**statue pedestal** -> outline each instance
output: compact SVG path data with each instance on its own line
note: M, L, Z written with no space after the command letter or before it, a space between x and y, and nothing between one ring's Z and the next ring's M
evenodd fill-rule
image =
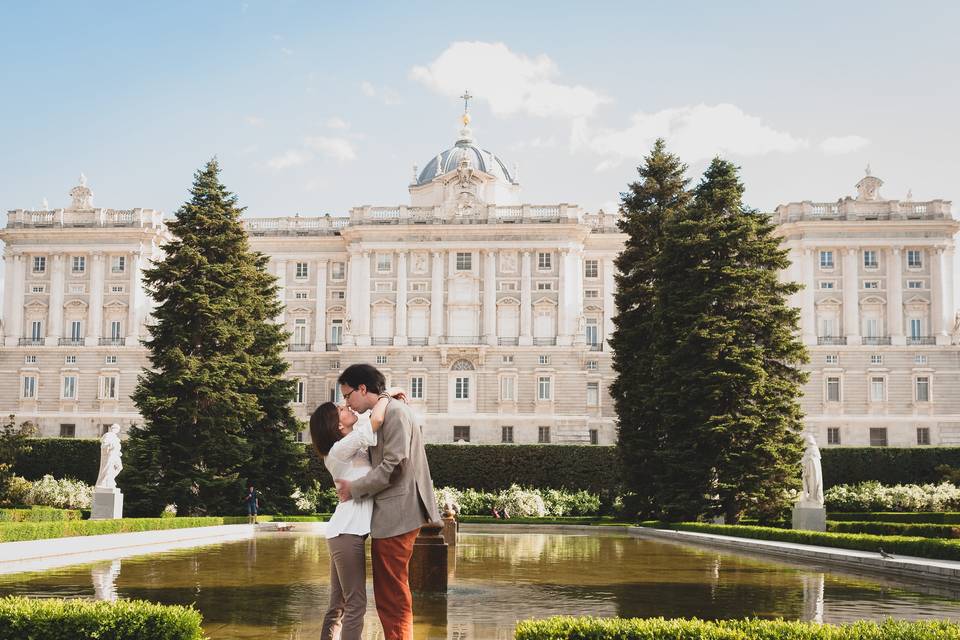
M123 493L117 488L113 488L95 487L94 489L90 520L113 519L118 519L122 518L123 501Z
M412 591L419 592L446 593L448 585L448 547L442 534L443 524L439 522L423 524L415 541L413 552L409 566L409 584Z
M826 511L824 507L802 506L798 505L793 508L792 513L792 528L795 530L802 530L822 532L826 532Z

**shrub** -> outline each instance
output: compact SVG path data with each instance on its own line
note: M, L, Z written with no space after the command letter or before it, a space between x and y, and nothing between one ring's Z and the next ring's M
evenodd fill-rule
M690 640L776 640L789 638L793 640L924 640L931 638L946 640L960 640L960 625L948 621L925 622L910 622L891 619L880 623L862 621L838 626L811 623L753 619L710 621L656 618L646 619L553 617L545 620L529 620L518 623L514 636L516 640L639 640L657 640L671 638Z
M474 489L466 489L460 492L460 508L457 514L464 515L489 515L494 507L496 502L496 495L492 493L481 491Z
M73 478L91 485L95 483L99 472L100 450L100 442L95 439L49 438L31 438L29 441L30 451L18 456L14 471L29 480L37 480L48 474L58 478Z
M32 482L20 476L12 476L8 479L6 487L5 498L0 499L0 504L17 507L15 506L27 505L27 497L32 487Z
M176 504L167 504L164 508L161 514L160 518L172 518L176 517L177 513L177 508Z
M89 509L92 501L93 487L82 482L65 478L57 479L50 475L45 475L42 479L33 482L26 498L27 505L46 506L69 509Z
M944 475L936 468L941 465L960 467L960 447L912 447L906 448L884 447L840 447L834 448L826 447L821 449L824 486L828 488L843 484L856 484L868 481L876 481L886 485L914 483L940 483Z
M546 515L546 508L543 499L536 490L524 489L514 484L498 494L495 507L502 512L506 511L511 517L542 517Z
M443 515L448 504L456 515L461 513L461 505L462 495L460 491L451 487L443 487L435 490L435 497L440 514Z
M246 517L191 517L187 518L127 518L112 520L71 520L51 522L0 522L0 542L6 542L80 536L136 532L144 531L174 529L247 523ZM259 517L257 521L266 521Z
M193 608L173 605L161 605L143 601L98 602L75 599L31 599L20 597L0 598L0 640L21 640L28 637L34 640L73 640L79 638L109 638L113 640L204 640L204 635L201 628L202 615Z
M885 486L873 481L852 485L841 485L830 488L824 493L825 505L829 511L940 511L960 508L960 488L950 483L918 485L903 485Z
M829 519L835 521L863 521L909 523L920 524L960 524L960 512L923 512L915 513L893 512L830 512Z
M960 538L960 526L940 524L913 524L890 522L849 521L827 521L827 531L841 533L863 533L877 535L894 535L933 538Z
M36 507L26 509L0 509L0 522L41 522L54 521L77 520L81 520L81 512L78 510L68 510L52 508Z

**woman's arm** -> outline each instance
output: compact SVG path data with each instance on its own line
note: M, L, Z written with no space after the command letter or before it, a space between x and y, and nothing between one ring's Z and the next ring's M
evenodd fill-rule
M380 396L377 403L372 410L370 416L371 427L373 432L376 433L382 425L384 419L386 408L390 398L392 398L406 402L407 398L405 391L399 387L390 387Z

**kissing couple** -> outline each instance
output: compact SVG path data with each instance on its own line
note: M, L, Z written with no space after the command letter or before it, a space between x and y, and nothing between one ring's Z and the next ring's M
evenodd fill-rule
M366 606L365 539L370 535L375 604L386 640L412 640L412 598L408 582L408 568L415 540L423 523L440 521L421 430L402 390L386 388L385 378L379 370L369 364L356 364L345 368L338 379L344 404L324 403L315 410L310 419L312 445L333 477L340 502L326 526L326 536L330 553L330 603L322 625L321 640L343 640L360 640Z

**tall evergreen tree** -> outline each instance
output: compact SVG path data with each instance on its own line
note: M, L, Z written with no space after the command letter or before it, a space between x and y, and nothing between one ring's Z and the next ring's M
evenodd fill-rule
M219 180L219 165L214 159L196 173L189 200L178 211L169 226L175 238L164 247L165 259L144 273L144 284L156 303L147 346L152 367L141 374L133 398L146 423L130 432L121 484L127 496L128 510L138 515L157 515L165 504L176 503L180 515L225 514L239 511L246 481L256 484L265 507L287 512L293 507L290 497L303 458L293 436L299 427L289 405L294 396L294 382L283 377L289 366L283 356L289 334L274 321L282 309L275 278L267 272L267 257L250 249L247 235L240 222L243 209Z
M614 330L610 340L616 377L610 387L618 422L618 450L627 486L636 496L636 502L627 507L645 515L654 511L653 501L660 476L656 451L663 436L658 391L661 385L654 377L654 355L652 339L657 330L654 318L656 299L655 260L661 248L664 222L685 208L689 200L685 165L674 155L668 152L662 139L657 140L651 152L637 169L641 179L629 185L629 191L622 194L620 230L627 235L624 249L617 259Z
M659 446L660 480L656 501L666 517L677 520L724 514L728 522L736 522L747 508L761 515L773 515L787 507L786 489L798 487L797 468L802 454L800 396L805 375L798 366L806 361L806 351L796 335L799 313L787 303L787 297L799 290L798 284L781 282L778 275L790 265L786 253L773 233L773 225L767 216L744 207L737 166L715 158L694 191L693 201L664 224L662 248L655 262L657 288L653 319L657 325L653 380L671 381L658 389L664 437Z

